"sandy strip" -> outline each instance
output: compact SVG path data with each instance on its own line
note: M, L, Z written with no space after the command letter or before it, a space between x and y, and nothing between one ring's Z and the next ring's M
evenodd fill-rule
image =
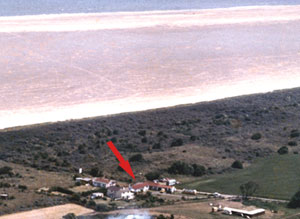
M89 14L73 14L51 15L20 16L12 17L0 17L0 32L50 32L73 31L105 30L114 29L142 28L159 26L176 27L206 26L213 25L236 24L240 24L262 22L276 22L300 20L300 6L259 6L255 7L241 7L221 9L213 9L182 11L162 11L140 12L97 13Z
M66 204L62 205L44 208L18 213L1 216L0 215L0 219L30 219L34 218L43 219L57 219L69 213L73 213L76 215L82 215L94 212L92 209L85 208L81 206L74 204Z

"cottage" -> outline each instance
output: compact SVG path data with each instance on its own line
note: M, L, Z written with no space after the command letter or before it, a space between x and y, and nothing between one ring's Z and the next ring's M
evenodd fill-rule
M171 186L177 184L177 183L176 179L167 179L166 184L166 185Z
M113 180L102 178L94 178L92 181L93 186L98 187L107 188L113 186L117 185L115 184L117 183Z
M149 187L151 190L160 191L165 191L169 193L173 193L177 190L176 189L174 186L170 186L157 183L151 182L149 182Z
M169 186L175 185L179 183L175 180L177 179L162 178L161 180L160 178L160 182L164 183Z
M137 183L131 186L131 184L129 187L130 191L135 192L133 193L146 192L149 190L149 183L147 182L140 182L138 183Z
M130 200L134 198L134 194L128 189L130 188L120 187L112 186L108 188L107 192L107 196L113 199L119 199Z

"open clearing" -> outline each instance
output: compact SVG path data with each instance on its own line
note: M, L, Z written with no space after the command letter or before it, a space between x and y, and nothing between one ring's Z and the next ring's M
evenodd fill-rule
M214 192L216 191L228 194L240 194L239 189L240 185L249 181L253 181L259 184L259 188L255 196L289 200L293 194L297 192L299 188L300 176L300 171L299 167L300 163L300 159L299 155L273 155L269 157L257 159L253 164L247 168L230 173L197 179L183 184L182 187L189 188L194 188L200 191Z
M44 208L35 210L18 213L8 215L0 217L2 219L30 219L34 218L45 219L55 219L60 218L65 215L69 213L73 213L76 215L82 215L93 212L93 210L86 208L83 207L79 205L73 204L66 204L58 206Z

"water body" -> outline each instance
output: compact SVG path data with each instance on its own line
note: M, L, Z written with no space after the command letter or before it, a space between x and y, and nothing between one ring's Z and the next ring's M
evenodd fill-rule
M148 109L216 99L226 97L300 86L300 20L286 21L281 22L262 22L206 26L200 27L189 26L185 27L164 26L124 29L86 31L32 32L14 32L0 33L0 128L54 121L95 116ZM28 0L0 1L0 12L2 16L67 13L123 11L166 10L227 7L258 4L296 4L296 1L225 1L188 1L126 1L126 5L118 1L110 1L109 7L102 1L61 1L53 0L36 1ZM207 13L215 13L219 16L219 10L212 10ZM36 7L37 1L41 5Z
M226 8L230 7L249 6L272 5L300 5L300 0L0 0L0 16L32 15L43 14L79 13L111 12L128 11L142 11L165 10L174 10L197 9Z

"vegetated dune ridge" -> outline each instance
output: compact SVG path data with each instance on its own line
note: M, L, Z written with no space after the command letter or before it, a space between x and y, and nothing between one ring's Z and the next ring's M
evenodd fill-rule
M157 108L217 99L233 96L297 87L300 83L299 10L299 6L265 6L255 7L166 12L109 13L86 15L43 15L0 18L0 44L1 50L0 61L0 128L89 117ZM94 30L92 31L74 31L76 30Z
M203 165L213 173L227 169L236 158L246 163L257 157L266 156L277 151L279 147L285 145L295 152L299 152L300 150L296 145L300 139L300 134L291 136L291 132L299 132L299 126L300 88L288 90L231 98L215 101L133 113L126 113L117 115L74 121L62 122L7 130L3 130L0 134L0 159L49 171L73 171L80 167L86 170L94 166L100 166L106 176L124 180L130 179L127 175L117 169L118 164L106 144L111 139L126 159L135 153L142 153L145 161L130 163L135 173L146 173L150 171L159 171L164 172L174 161L182 160L188 163L195 163ZM181 139L182 144L173 144L176 139ZM260 138L251 138L256 133L260 133ZM296 142L289 146L291 141Z
M242 161L245 168L257 157L263 158L277 152L280 147L287 146L289 153L299 153L300 129L299 125L300 117L299 113L300 103L300 88L231 98L216 101L165 108L132 113L125 113L116 115L48 124L34 125L25 127L13 128L0 131L0 167L11 166L14 175L2 180L11 184L28 186L26 190L22 191L16 186L12 186L3 190L15 198L7 202L7 206L1 204L0 209L1 215L41 207L67 203L67 198L35 193L41 187L63 186L67 188L74 184L72 177L77 173L79 167L83 168L85 176L89 176L89 171L94 167L98 167L106 177L125 182L131 182L128 174L118 169L118 162L106 144L107 141L112 140L126 160L139 153L142 159L129 162L138 181L143 181L146 173L157 171L163 176L174 177L180 181L185 177L181 175L169 175L167 170L176 160L191 164L205 165L206 174L214 178L213 174L234 171L230 168L233 161L238 160ZM189 176L185 176L190 182L199 182L202 178ZM292 159L296 159L298 155L294 154ZM293 194L289 192L288 197ZM239 185L234 189L238 189Z
M43 31L47 32L56 31L82 31L110 29L117 29L140 28L160 26L182 27L197 26L250 23L261 22L291 21L300 19L300 6L249 6L247 7L237 7L222 9L205 9L199 10L165 11L137 12L94 13L88 14L71 14L49 15L34 15L7 17L0 17L0 32L30 32L35 31L39 32Z

